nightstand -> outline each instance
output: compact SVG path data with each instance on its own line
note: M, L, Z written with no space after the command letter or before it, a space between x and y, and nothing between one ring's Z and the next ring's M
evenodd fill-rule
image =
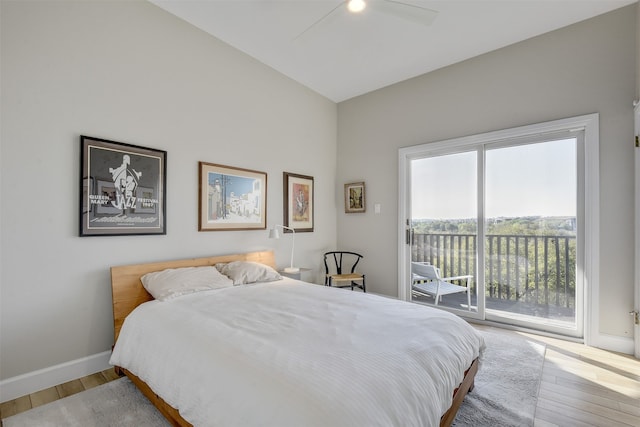
M302 280L301 278L304 273L311 271L311 269L309 268L304 268L300 267L298 272L290 273L283 271L285 270L280 270L278 271L280 275L290 278L298 280Z

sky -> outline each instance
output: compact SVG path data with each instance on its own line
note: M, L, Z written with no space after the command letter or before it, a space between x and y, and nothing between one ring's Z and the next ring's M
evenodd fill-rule
M246 177L231 175L222 175L217 173L209 172L209 183L214 184L216 179L221 179L222 176L226 177L227 183L227 196L232 192L237 196L250 193L253 191L253 183L255 179Z
M486 192L485 217L558 216L576 216L577 192L576 139L569 139L486 150ZM477 170L476 151L414 160L411 165L412 177L412 219L452 219L473 218L477 216Z

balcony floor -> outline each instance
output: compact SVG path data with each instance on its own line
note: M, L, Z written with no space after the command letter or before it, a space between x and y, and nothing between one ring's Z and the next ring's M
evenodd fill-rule
M536 322L536 319L542 322L549 321L562 325L571 326L575 325L575 309L553 305L545 305L522 301L507 300L487 297L485 301L487 311L503 313L508 316L529 317L531 322ZM460 293L443 296L439 306L467 311L467 296L463 293ZM424 303L433 304L434 300L433 298L421 296L414 296L412 301ZM476 296L472 295L471 302L473 312L477 311L477 301Z

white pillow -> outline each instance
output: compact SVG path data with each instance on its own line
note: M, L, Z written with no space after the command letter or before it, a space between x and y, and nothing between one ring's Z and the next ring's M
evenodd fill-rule
M190 267L171 269L148 273L140 278L144 287L156 300L165 301L175 298L179 296L196 292L233 286L233 282L227 277L219 273L216 268L209 266L202 267Z
M229 263L222 263L216 264L216 268L223 274L227 276L232 280L234 285L239 285L260 282L266 282L280 280L282 279L281 275L274 269L266 265L250 261L234 261Z

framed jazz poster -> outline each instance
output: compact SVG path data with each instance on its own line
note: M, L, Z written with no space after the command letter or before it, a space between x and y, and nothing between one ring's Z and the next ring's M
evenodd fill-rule
M80 140L81 165L80 170L80 207L79 236L102 236L166 234L166 167L167 155L166 151L81 135Z

